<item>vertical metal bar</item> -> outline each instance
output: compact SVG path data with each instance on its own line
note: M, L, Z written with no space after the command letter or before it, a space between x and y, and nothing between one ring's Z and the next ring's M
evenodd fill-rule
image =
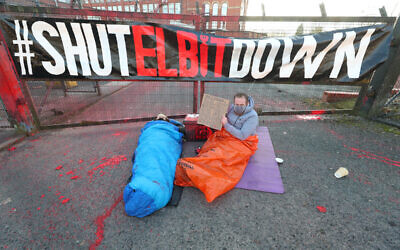
M200 106L201 106L205 90L205 83L204 81L200 81Z
M198 81L194 81L193 84L193 112L194 114L198 113Z
M362 106L366 100L366 96L368 87L367 85L363 85L360 90L358 96L358 97L352 111L353 114L356 114L361 111L360 110Z
M47 101L47 99L53 87L54 83L54 81L50 81L50 86L47 87L46 91L45 95L42 100L39 106L39 108L37 112L37 113L39 116L42 110L43 104L44 106ZM47 84L45 85L47 86Z
M37 129L40 129L40 120L35 106L29 89L25 80L21 80L22 90L23 93L28 106L31 112L34 124Z
M372 78L367 91L367 98L365 102L362 106L360 110L359 114L363 116L367 116L368 118L372 118L376 117L380 114L382 109L388 98L400 72L400 68L396 62L400 62L400 17L398 17L395 25L393 31L393 38L388 58L385 63L380 66L375 72Z

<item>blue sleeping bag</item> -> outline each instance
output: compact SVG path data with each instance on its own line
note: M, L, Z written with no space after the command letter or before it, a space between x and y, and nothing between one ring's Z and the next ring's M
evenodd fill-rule
M177 121L170 119L169 122L163 120L159 120L148 122L141 130L141 134L139 138L137 147L134 154L134 159L132 173L132 178L125 188L123 196L126 213L131 216L142 217L149 215L167 205L172 196L176 165L182 151L182 139L183 135L175 125L183 125Z

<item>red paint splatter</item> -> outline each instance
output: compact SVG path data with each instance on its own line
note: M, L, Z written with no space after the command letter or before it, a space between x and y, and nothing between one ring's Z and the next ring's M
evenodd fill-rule
M38 207L37 210L40 210L41 208L42 207Z
M318 206L316 207L320 212L325 213L327 212L327 209L325 207L321 206Z
M66 175L74 174L73 173L72 169L71 171L67 172Z
M62 203L63 204L67 203L67 201L68 203L70 199L68 198L67 198L63 200Z
M70 178L72 179L71 180L80 178L80 176L74 176Z
M63 168L63 166L61 165L58 166L54 169L59 170Z
M78 163L79 164L83 163L83 160L81 158Z
M63 196L61 196L57 199L62 199L66 197Z
M101 160L103 161L107 159L107 157L103 157Z
M111 166L111 168L114 168L114 166L118 165L122 162L120 161L127 161L127 159L125 155L118 155L106 160L104 163L100 164L92 169L88 171L88 175L92 178L96 170L97 171L99 169L103 169L108 166ZM104 159L103 157L102 161Z
M12 151L16 150L16 147L12 147L7 149L9 150L7 151Z
M116 136L122 136L120 135L124 136L128 134L127 132L123 131L119 131L111 135Z
M354 152L356 152L356 153L359 158L363 158L372 159L380 161L389 165L400 167L400 161L398 161L392 160L386 157L377 155L367 151L351 147L344 145L347 149L348 148Z
M45 194L42 194L40 198L44 198L45 196Z
M327 111L323 110L315 110L310 113L313 115L318 115L323 114Z
M111 214L114 208L121 202L123 197L123 193L121 193L118 198L117 198L109 209L106 209L106 210L103 214L98 216L95 221L95 222L97 226L96 234L97 238L95 242L91 244L89 249L91 250L94 249L101 244L101 243L104 238L104 222Z
M64 174L59 174L59 177L62 177L63 175Z

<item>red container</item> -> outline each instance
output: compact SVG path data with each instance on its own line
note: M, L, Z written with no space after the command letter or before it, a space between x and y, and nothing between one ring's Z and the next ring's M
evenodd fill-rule
M199 115L197 114L187 114L183 122L185 126L186 133L186 137L188 141L203 141L208 139L208 138L215 130L203 125L201 125L197 123Z

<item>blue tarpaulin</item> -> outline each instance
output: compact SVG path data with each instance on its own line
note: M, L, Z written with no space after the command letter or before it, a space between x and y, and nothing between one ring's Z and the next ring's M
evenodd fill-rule
M173 183L175 175L176 164L182 152L182 139L183 135L175 124L179 125L179 122L172 120L169 122L160 120L149 122L142 128L137 147L134 154L134 159L132 172L133 176L125 188L123 197L125 204L126 213L131 216L142 217L149 215L167 205L171 198L173 187Z

